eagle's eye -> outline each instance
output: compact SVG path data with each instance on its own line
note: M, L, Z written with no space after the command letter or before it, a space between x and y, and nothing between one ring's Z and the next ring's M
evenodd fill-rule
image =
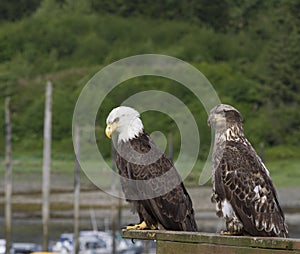
M120 122L119 121L119 117L118 117L116 118L115 118L113 122L116 123Z

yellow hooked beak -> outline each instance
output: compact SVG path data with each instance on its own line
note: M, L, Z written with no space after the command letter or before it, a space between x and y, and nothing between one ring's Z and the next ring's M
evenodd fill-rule
M224 116L220 114L210 114L209 118L208 116L208 120L207 122L208 126L216 126L216 125L220 126L226 124L226 120Z
M115 130L117 128L117 124L115 123L111 124L108 124L106 128L105 133L108 138L111 138L112 134Z

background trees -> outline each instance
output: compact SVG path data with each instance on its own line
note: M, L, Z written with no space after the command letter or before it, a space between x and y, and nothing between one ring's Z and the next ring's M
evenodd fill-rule
M246 132L256 147L263 142L275 158L279 154L291 157L299 155L300 127L299 40L299 23L300 4L297 0L285 1L239 1L235 0L217 1L198 0L184 1L170 0L166 1L84 0L22 0L16 1L2 0L0 9L0 119L4 119L4 98L7 94L12 96L13 141L20 152L39 153L42 144L43 92L46 77L51 79L54 85L53 110L53 147L60 153L72 153L71 134L71 122L74 105L82 88L91 76L107 64L124 57L144 53L157 53L175 56L189 62L205 74L215 88L223 102L235 105L244 115ZM205 125L206 114L190 92L173 82L161 79L148 77L128 82L112 93L100 109L98 123L99 132L103 131L104 120L101 114L106 115L112 107L116 106L133 91L155 87L173 93L186 103L195 115L198 124L204 134L202 139L204 147L209 143L209 128ZM163 116L149 113L145 118L151 131L165 128L166 132L173 131L178 142L179 138L175 125L169 124L169 120ZM109 145L102 141L103 151L109 154ZM5 132L3 123L0 132Z

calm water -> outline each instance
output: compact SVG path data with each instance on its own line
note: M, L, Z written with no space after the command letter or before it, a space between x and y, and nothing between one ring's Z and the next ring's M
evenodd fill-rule
M40 244L42 243L42 228L41 219L29 219L25 218L23 219L14 219L12 227L12 240L15 242L30 242ZM69 233L73 232L73 221L69 219L51 219L49 226L49 238L50 242L56 242L59 238L62 233ZM214 233L219 230L217 225L215 219L209 215L205 220L207 224L203 224L203 218L197 222L199 226L199 231L206 232ZM289 225L290 237L295 238L300 238L300 225ZM92 230L92 225L90 219L82 219L80 222L80 230ZM98 230L103 230L108 229L108 223L100 220L97 222L98 226ZM0 238L4 238L4 220L2 217L0 220L1 225L0 230ZM211 220L211 223L208 221ZM300 219L300 213L299 216Z

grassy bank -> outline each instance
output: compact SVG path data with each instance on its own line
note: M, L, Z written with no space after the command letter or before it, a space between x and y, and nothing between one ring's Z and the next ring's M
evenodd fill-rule
M13 186L15 192L38 192L41 190L42 182L42 159L33 157L18 157L13 162ZM269 170L274 183L278 187L299 187L300 171L300 159L283 159L281 160L266 161L266 165ZM53 191L67 191L73 189L74 174L74 161L70 158L66 159L56 159L52 161L51 176L51 185ZM95 163L92 168L95 170L90 170L88 178L82 170L81 177L81 185L83 189L93 189L97 188L91 181L89 178L94 178L100 186L109 187L113 180L113 175L109 172L101 171L101 164L98 168ZM198 186L199 177L205 163L199 160L192 171L185 178L185 182L187 186ZM4 184L5 164L2 157L0 167L0 191L4 192ZM209 185L210 181L206 184Z

